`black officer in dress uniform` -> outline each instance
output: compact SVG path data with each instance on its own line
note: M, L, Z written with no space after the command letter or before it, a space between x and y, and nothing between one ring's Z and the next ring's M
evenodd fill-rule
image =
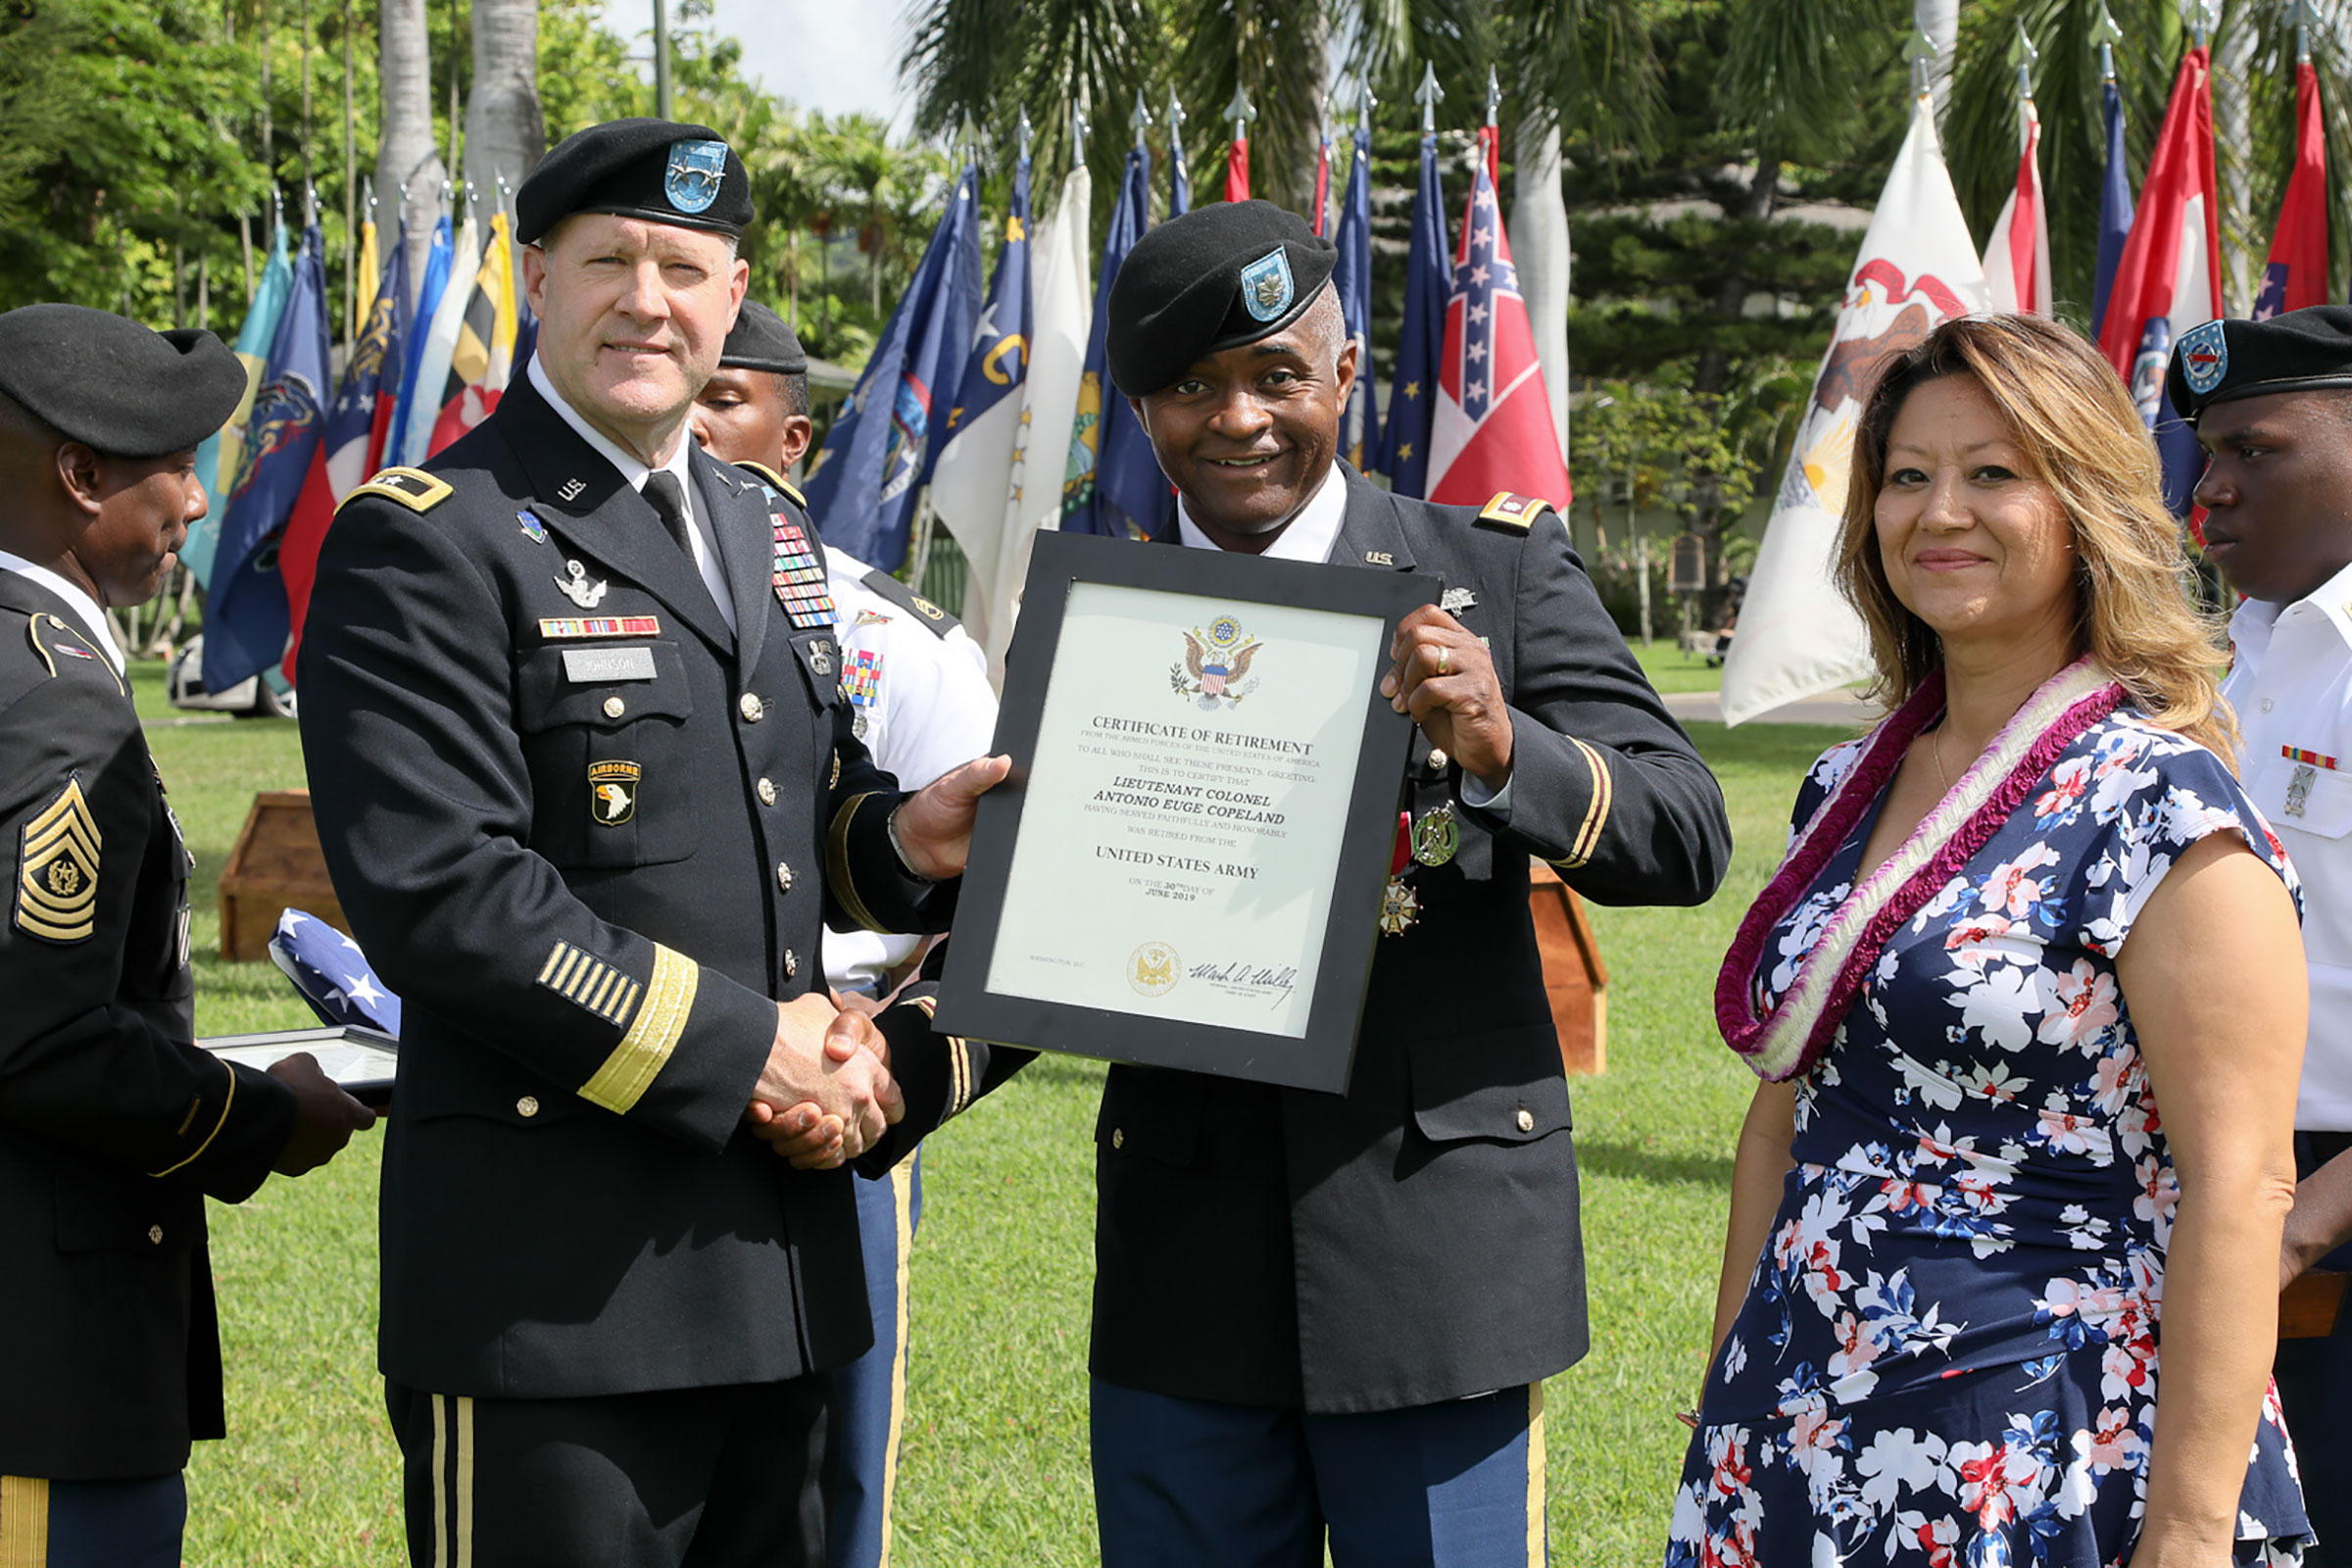
M1582 1357L1589 1345L1570 1103L1528 909L1529 857L1549 860L1579 893L1601 904L1699 904L1726 870L1731 838L1720 790L1623 645L1548 503L1503 494L1482 508L1435 505L1383 492L1338 460L1340 420L1357 366L1328 280L1336 253L1293 214L1256 201L1204 207L1152 230L1129 256L1109 297L1108 363L1180 495L1179 518L1158 543L1436 576L1444 599L1404 619L1381 689L1420 726L1401 793L1412 816L1405 864L1391 885L1348 1093L1337 1096L1133 1066L1110 1068L1098 1130L1099 1215L1092 1358L1094 1469L1105 1565L1316 1564L1326 1546L1335 1564L1525 1564L1544 1557L1542 1381Z
M0 817L11 880L0 946L0 1341L11 1348L0 1383L0 1562L81 1568L177 1568L186 1504L181 1475L193 1440L224 1436L222 1378L203 1199L241 1201L274 1169L296 1175L328 1159L372 1114L325 1079L307 1053L265 1072L220 1061L193 1046L187 854L141 732L104 612L152 597L207 501L192 472L195 448L232 414L245 386L238 360L209 332L157 332L114 315L66 305L34 305L0 317Z
M852 735L822 561L806 514L697 449L686 424L745 292L733 240L752 215L742 163L708 127L629 120L584 130L554 149L516 196L525 283L540 323L534 362L483 424L421 469L389 469L353 493L327 536L299 668L309 765L326 858L355 932L407 1009L384 1174L381 1363L404 1461L409 1541L416 1564L821 1563L827 1371L863 1352L871 1338L849 1172L798 1170L760 1141L830 1128L834 1163L879 1139L899 1101L863 1019L837 1021L822 983L821 922L931 931L948 917L976 796L1004 764L970 764L906 798Z

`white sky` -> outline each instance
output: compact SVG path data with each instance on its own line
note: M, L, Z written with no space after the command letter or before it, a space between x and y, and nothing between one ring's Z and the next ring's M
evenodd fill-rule
M716 0L711 29L742 41L744 74L802 108L834 113L860 111L884 116L903 131L911 106L897 85L897 63L905 41L903 14L897 6L872 0ZM631 54L642 58L650 80L652 0L606 0L604 15L609 28L631 42Z

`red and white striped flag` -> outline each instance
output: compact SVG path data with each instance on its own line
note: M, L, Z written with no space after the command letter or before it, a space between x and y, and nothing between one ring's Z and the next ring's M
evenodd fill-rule
M1454 262L1446 313L1432 434L1427 498L1435 502L1484 506L1501 492L1517 492L1567 508L1573 493L1489 167L1492 149L1483 147ZM1496 135L1490 126L1481 132L1482 143Z
M2000 213L1982 259L1991 311L2051 316L2053 312L2048 219L2038 168L2039 121L2032 98L2021 100L2023 147L2014 189Z

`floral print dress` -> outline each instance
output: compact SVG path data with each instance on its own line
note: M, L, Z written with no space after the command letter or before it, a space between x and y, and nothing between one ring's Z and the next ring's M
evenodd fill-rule
M2139 909L2183 850L2214 831L2234 831L2294 890L2285 856L2227 767L2201 746L2149 724L2127 706L2077 737L1984 847L1889 938L1828 1051L1795 1084L1795 1163L1740 1310L1709 1378L1671 1521L1667 1568L1896 1566L1907 1568L2108 1568L2128 1562L2144 1505L2159 1381L2160 1298L2178 1184L2113 961ZM2274 1395L2266 1398L2239 1507L2237 1564L2300 1564L2308 1535L2294 1460ZM1767 941L1758 982L1770 1006L1853 884L1882 796ZM1862 754L1858 741L1825 754L1800 792L1794 820L1801 826Z

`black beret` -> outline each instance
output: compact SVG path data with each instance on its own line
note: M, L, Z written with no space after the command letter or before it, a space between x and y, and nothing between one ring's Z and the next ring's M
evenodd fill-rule
M1303 315L1334 270L1338 252L1332 241L1313 235L1305 220L1267 201L1208 204L1149 230L1131 249L1111 286L1106 334L1107 362L1114 383L1123 394L1140 397L1167 388L1202 358L1274 335L1290 327Z
M158 332L115 314L67 304L39 304L0 314L0 392L63 435L109 456L155 457L192 449L221 429L245 396L247 381L245 367L228 347L209 331L186 329Z
M2327 388L2352 388L2352 308L2331 305L2298 309L2262 321L2232 318L2210 320L2186 331L2176 344L2167 374L2167 390L2175 412L2193 425L2206 406L2249 397Z
M739 310L738 319L725 342L719 362L720 368L739 368L789 375L803 373L808 368L805 349L790 325L771 309L758 302L746 299Z
M704 125L638 118L608 122L576 132L552 149L515 194L516 239L525 245L538 242L563 219L580 213L613 214L738 236L754 218L748 176L741 160L713 129Z

